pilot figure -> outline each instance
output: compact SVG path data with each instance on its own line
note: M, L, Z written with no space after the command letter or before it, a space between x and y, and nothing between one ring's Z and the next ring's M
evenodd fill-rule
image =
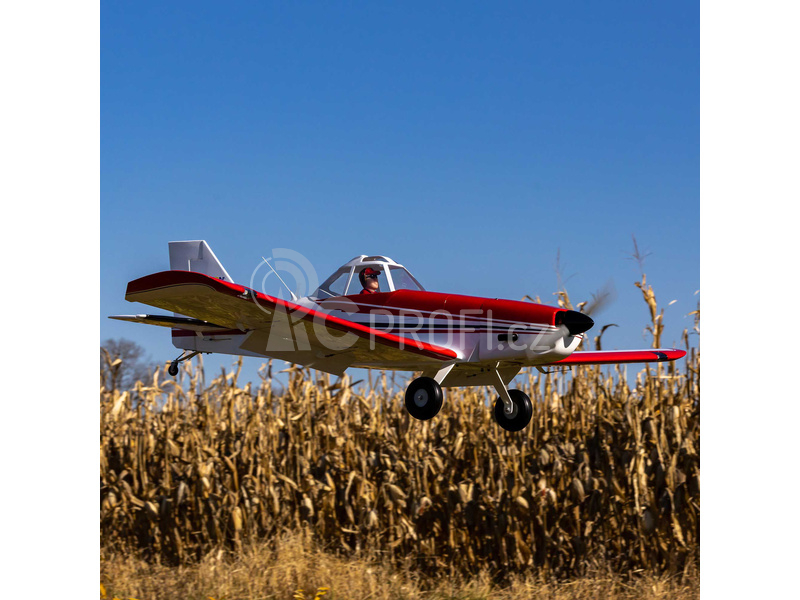
M378 277L381 272L370 267L367 267L359 272L359 279L364 289L359 294L368 294L380 292Z

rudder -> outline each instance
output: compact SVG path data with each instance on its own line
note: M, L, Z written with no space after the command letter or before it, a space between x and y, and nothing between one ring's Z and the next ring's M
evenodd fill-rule
M183 270L201 273L228 282L233 283L232 279L215 255L208 244L203 239L193 241L183 241L169 242L170 270Z

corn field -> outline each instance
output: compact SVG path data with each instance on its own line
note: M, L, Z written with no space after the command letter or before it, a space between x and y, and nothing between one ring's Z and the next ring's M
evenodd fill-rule
M362 385L299 368L288 369L288 385L276 385L269 365L264 366L261 386L238 386L238 369L205 383L201 360L183 370L176 383L162 369L130 390L100 389L100 468L101 542L105 548L138 554L151 562L168 565L190 564L211 552L238 552L250 542L274 539L282 533L301 531L332 552L348 556L370 556L430 576L488 571L501 579L509 574L536 570L547 577L569 578L600 569L678 573L699 559L700 430L699 352L692 347L684 361L646 366L628 382L623 367L577 367L572 373L522 374L514 383L531 397L535 412L528 428L509 434L494 423L488 404L496 395L490 388L449 388L440 414L427 423L412 419L403 408L403 384L384 372Z

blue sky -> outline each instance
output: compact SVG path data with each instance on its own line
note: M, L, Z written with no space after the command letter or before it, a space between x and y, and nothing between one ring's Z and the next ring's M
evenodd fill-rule
M650 314L634 284L639 267L625 256L632 250L631 234L649 253L644 266L661 305L678 300L666 310L663 346L678 343L699 289L700 102L699 13L698 3L438 3L256 3L233 5L194 3L104 3L101 12L101 135L100 274L101 338L126 337L142 344L157 362L177 356L164 329L107 320L106 315L159 311L123 300L127 281L168 267L167 241L205 238L235 280L244 282L272 248L290 248L310 259L321 279L356 254L385 254L406 265L429 290L515 299L534 294L553 304L557 281L553 265L558 251L573 301L584 300L611 278L617 291L617 301L596 318L598 324L618 323L604 335L604 348L640 348L650 343L641 336ZM246 377L254 377L260 361L246 358ZM232 357L208 358L207 366L230 365Z

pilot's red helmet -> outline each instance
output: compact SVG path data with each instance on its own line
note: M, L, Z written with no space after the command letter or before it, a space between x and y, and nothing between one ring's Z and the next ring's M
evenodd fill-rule
M366 268L362 270L359 274L359 279L363 287L366 283L366 276L371 275L376 275L376 276L380 275L380 271L377 270L370 267L366 267Z

